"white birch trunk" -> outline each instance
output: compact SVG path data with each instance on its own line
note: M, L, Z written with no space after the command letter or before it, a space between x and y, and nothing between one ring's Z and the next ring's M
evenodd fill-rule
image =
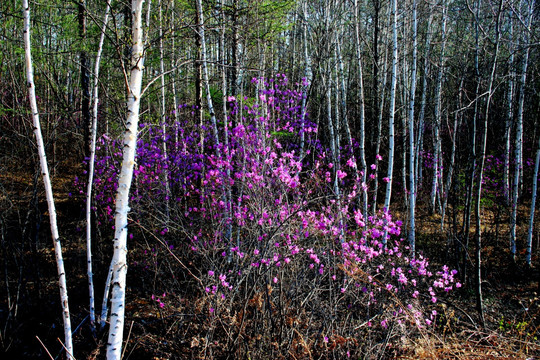
M394 147L394 132L395 108L396 96L397 74L398 51L397 34L397 0L392 0L392 17L393 39L392 71L391 76L390 102L389 113L389 146L387 180L384 207L384 211L389 211L390 207L393 177ZM383 244L386 244L386 233L383 239Z
M132 40L131 67L128 92L126 130L124 136L123 158L121 170L118 181L118 188L116 196L115 229L114 250L112 262L112 285L110 325L107 348L107 359L121 359L124 324L127 265L127 234L129 203L129 195L134 169L138 129L141 89L144 64L144 53L142 19L143 6L144 0L132 0Z
M423 166L422 161L423 159L422 154L423 148L424 126L425 111L427 102L428 80L429 67L430 63L431 32L432 13L431 10L427 25L427 30L425 46L423 79L422 84L422 94L418 118L418 122L415 161L416 186L415 190L416 194L418 191L418 187L422 182L422 174Z
M519 187L523 164L522 158L523 134L523 111L524 105L526 77L529 54L529 33L531 29L531 23L535 0L531 0L529 4L528 13L528 17L523 37L523 43L526 48L523 58L520 81L520 91L518 101L518 106L516 120L515 158L515 170L513 182L512 200L512 204L510 224L510 248L511 254L514 260L516 255L516 227L517 209L519 193ZM526 4L525 0L521 3Z
M407 165L408 137L409 133L408 128L408 99L410 90L409 77L410 76L409 65L407 61L403 60L401 63L401 70L402 84L400 94L401 92L401 122L402 138L401 171L401 179L404 198L403 202L405 207L409 210L409 202L410 198L407 184ZM410 35L406 31L404 23L403 28L402 37L407 39ZM408 51L406 47L409 44L405 43L403 46L402 50L405 55Z
M408 239L411 255L415 257L415 218L416 196L416 186L415 182L416 178L415 171L415 146L414 123L414 110L415 104L416 84L417 62L417 1L413 0L413 53L411 75L411 82L409 98L408 126L409 128L409 172L410 182L409 186L410 190L409 195L409 226Z
M364 217L367 217L368 205L368 200L366 180L367 178L367 168L365 152L365 105L364 92L363 69L363 65L361 55L361 45L359 15L358 0L355 0L354 4L355 8L355 28L356 50L358 70L359 102L360 111L359 118L359 144L360 176L363 208L362 212Z
M533 178L532 197L530 213L527 239L526 250L526 263L528 267L532 266L531 260L532 254L532 241L534 225L535 210L535 206L537 197L537 193L538 177L540 161L540 137L539 140L538 147L536 155L534 175Z
M504 198L507 205L510 204L510 164L511 142L511 138L513 119L514 93L514 81L515 73L513 68L514 64L513 31L513 13L509 17L509 50L509 56L508 65L509 71L508 78L507 101L507 114L505 128L505 148L504 165L503 176Z
M165 202L166 222L169 222L170 212L170 198L171 194L169 180L169 173L167 164L168 162L167 136L166 111L166 100L165 77L164 57L163 38L163 20L162 1L159 0L159 48L160 58L161 102L161 118L163 137L162 142L163 160L165 164L163 173L165 185Z
M454 121L452 137L452 145L450 159L446 176L446 179L443 187L444 191L442 195L443 199L442 211L441 216L441 230L443 230L445 220L445 216L448 198L452 184L453 173L455 160L456 148L456 135L461 122L461 111L458 109L461 109L463 89L464 77L462 77L460 83L458 93L458 102L457 106L458 110L454 112Z
M94 72L92 119L90 138L90 148L89 169L87 189L86 200L86 236L87 258L87 272L89 292L90 320L91 328L94 333L95 329L95 300L93 280L92 259L92 250L91 252L92 239L91 235L92 229L91 217L93 184L95 163L95 152L96 146L99 97L99 75L101 58L110 8L110 4L107 3L96 57Z
M308 25L307 16L307 2L303 6L303 48L305 65L304 74L305 80L302 84L302 92L301 113L300 154L300 160L302 160L304 156L305 150L305 121L307 110L307 95L309 83L311 78L311 74L310 61L308 50L308 42L307 29Z
M172 79L171 84L173 96L173 109L174 119L175 145L175 149L177 149L178 145L179 126L178 122L179 118L178 113L178 97L176 89L176 73L177 75L176 66L176 55L175 36L172 36L172 44L171 44L173 56L171 56L171 67L173 71L171 75ZM171 30L173 34L176 34L176 24L174 20L174 15L172 15L173 19L171 22ZM171 1L171 13L175 14L175 1Z
M102 303L102 308L100 318L100 329L102 330L105 328L107 320L108 310L108 298L110 293L110 289L112 277L112 275L113 265L111 261L108 271L107 276L105 283L104 293Z
M435 212L436 201L437 195L441 193L442 181L442 146L440 134L441 119L442 113L442 84L445 64L444 60L445 52L446 38L447 6L445 1L443 0L442 4L441 35L441 49L438 67L439 65L435 94L434 128L434 135L433 173L432 186L430 200L431 211Z
M379 165L379 158L381 146L382 136L382 125L386 92L388 73L388 48L386 48L385 53L384 59L383 76L382 87L379 99L378 117L377 128L376 153L375 163L376 167L374 175L375 175L373 182L373 198L372 213L375 214L377 210L378 200L378 193ZM385 39L387 41L387 34Z
M498 60L500 33L499 26L503 0L500 0L499 7L497 12L496 27L495 51L487 90L487 98L484 113L484 117L479 158L478 183L477 188L475 208L476 227L475 231L476 245L476 252L475 250L476 262L477 290L477 307L480 317L480 322L484 327L484 315L483 308L482 285L481 262L482 239L481 216L481 200L483 176L486 154L488 129L491 99L493 94L493 87ZM478 1L477 15L480 7L480 1ZM478 27L478 15L476 19Z
M62 250L57 223L55 205L46 156L44 143L41 131L41 127L36 98L31 51L30 26L30 10L28 0L23 0L24 37L25 55L25 64L27 79L27 85L34 129L43 180L48 208L51 233L53 241L57 267L62 313L64 328L64 345L66 349L68 359L73 359L73 350L70 315L68 302L68 298L65 269L62 254Z
M202 0L197 0L196 3L197 7L198 23L198 30L200 38L201 44L201 52L202 58L201 62L203 73L203 79L206 92L207 102L214 134L215 146L216 153L219 157L220 152L219 147L220 144L216 118L210 91L208 70L207 61L206 41L205 36L204 13L203 15Z

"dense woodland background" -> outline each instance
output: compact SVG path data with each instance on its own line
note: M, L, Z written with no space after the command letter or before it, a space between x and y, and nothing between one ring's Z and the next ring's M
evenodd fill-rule
M124 358L441 358L533 358L540 355L539 231L534 218L540 154L538 4L533 0L253 0L147 0L142 11L144 59L137 154L130 200ZM49 1L29 3L31 44L38 109L55 199L66 270L75 358L103 358L107 348L107 315L101 312L113 251L115 200L128 108L128 85L133 73L133 14L137 1ZM23 35L23 4L16 0L0 1L0 222L2 262L0 324L0 348L10 358L66 357L60 342L64 328L52 242L28 92ZM92 249L94 305L89 305L87 249ZM95 164L93 192L87 201L89 168Z

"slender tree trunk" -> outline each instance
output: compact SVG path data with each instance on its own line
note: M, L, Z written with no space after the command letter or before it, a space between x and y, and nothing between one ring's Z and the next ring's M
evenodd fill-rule
M170 215L170 201L171 193L169 179L168 160L167 137L167 127L166 104L165 74L164 57L163 34L163 20L162 1L159 0L159 48L160 58L161 102L161 111L162 137L162 146L164 167L163 177L164 175L165 191L165 223L168 223Z
M515 73L514 68L513 25L513 14L510 14L509 19L509 47L508 72L507 107L507 114L505 126L505 148L504 165L503 176L504 198L507 205L511 204L510 203L510 164L511 142L511 137L513 124L514 90L514 83Z
M341 48L340 40L339 37L336 41L336 53L338 62L337 75L337 79L339 82L339 93L341 109L343 113L341 119L346 132L348 145L352 148L352 137L349 124L347 106L347 96L345 76L344 65Z
M142 80L144 61L144 52L142 18L144 0L132 0L132 44L130 74L128 89L127 116L124 138L123 157L121 170L118 181L118 188L116 196L115 229L114 250L112 262L112 286L110 326L107 348L107 359L121 359L124 324L127 265L127 233L129 205L129 195L133 174L137 141Z
M376 111L375 109L378 109L379 105L379 66L379 35L380 29L379 25L380 9L380 0L372 0L373 2L373 54L373 76L372 80L373 94L373 104L372 108ZM376 202L375 204L374 211L376 210Z
M302 27L303 33L303 47L305 67L304 70L304 78L302 82L301 120L300 141L300 160L302 160L304 156L305 152L305 120L307 112L307 100L309 84L311 80L311 73L310 60L308 50L308 44L307 27L308 29L307 3L303 3L303 23Z
M404 199L403 200L403 207L406 208L408 213L410 213L409 208L409 200L410 200L407 181L407 176L408 174L407 169L408 155L407 157L409 132L408 129L408 98L410 90L409 81L410 72L408 67L409 65L405 58L401 63L401 70L402 84L400 93L401 95L401 105L398 107L401 108L401 128L402 134L401 138L402 142L401 163L401 180ZM404 23L402 35L405 38L409 37L405 29L406 25ZM408 44L404 44L402 47L402 51L405 55L408 51L407 48Z
M90 151L88 179L86 199L86 235L87 257L87 270L90 304L90 325L93 333L95 331L95 305L93 280L92 259L92 220L92 196L95 161L95 155L97 132L99 97L99 75L101 58L110 8L110 4L107 3L96 57L94 69L93 99L92 116L92 124L90 136Z
M209 78L207 60L206 41L205 36L204 13L203 15L202 0L197 0L198 29L200 39L201 43L201 52L202 58L201 62L202 68L203 78L206 94L208 109L210 114L213 130L215 143L214 143L216 154L220 157L220 144L216 118L210 91Z
M367 178L367 168L365 150L365 106L364 91L363 70L363 66L361 54L360 26L359 19L359 13L358 0L355 0L355 31L357 63L358 67L359 104L359 146L360 168L360 179L362 188L361 191L362 192L363 216L367 218L368 212L368 201L366 180Z
M378 192L379 165L379 161L381 158L380 154L382 137L382 126L386 93L387 78L388 70L388 51L386 47L384 61L383 74L382 89L379 95L378 109L377 118L378 116L377 125L377 134L376 145L375 154L376 152L375 163L376 167L375 170L373 184L373 201L372 212L375 214L377 210Z
M500 18L502 11L503 0L500 0L497 14L496 27L495 53L488 85L486 104L484 114L483 131L479 156L479 163L478 178L475 207L476 229L475 237L476 243L476 266L477 288L477 306L482 326L485 324L483 308L482 281L481 265L482 263L481 257L482 243L481 212L481 196L486 153L488 128L488 123L491 100L493 93L493 86L498 58L500 33L499 28L500 22ZM480 0L478 2L477 15L479 11L480 5ZM479 17L477 16L476 21L478 26Z
M198 11L197 10L196 18L197 30L198 32L195 38L195 44L197 51L197 58L195 62L195 98L196 108L195 110L197 119L199 123L200 141L199 145L200 147L200 153L203 154L204 150L205 132L203 126L202 92L203 75L202 66L202 43L200 29L203 24L199 23Z
M522 177L523 165L522 155L523 139L523 113L525 94L526 79L529 55L529 33L531 29L532 16L534 7L534 0L531 0L529 4L528 13L528 17L523 37L523 44L526 48L523 58L522 63L521 75L519 84L520 90L518 101L518 107L516 117L515 161L515 170L513 182L512 200L512 204L510 224L510 250L514 262L516 257L516 229L517 209L519 193L520 178ZM522 0L522 4L526 4L526 0Z
M415 152L414 115L416 84L417 62L417 0L413 0L413 50L411 76L411 83L409 97L408 125L409 129L409 174L410 182L409 186L410 190L409 195L409 226L408 239L411 253L413 258L415 255L415 209L416 205L415 162Z
M433 134L434 138L433 173L432 186L430 200L431 211L435 212L437 194L441 193L442 181L442 173L443 169L442 162L442 145L440 131L442 112L442 86L445 62L444 64L446 39L447 5L445 1L443 0L442 4L441 35L441 49L438 67L439 65L435 94L435 104L434 121Z
M82 97L81 102L81 109L82 121L84 128L84 146L85 144L84 154L86 159L90 156L91 138L91 131L92 125L90 107L90 93L91 89L90 78L90 71L89 69L90 65L88 55L85 48L86 44L87 25L86 8L86 0L79 0L78 5L79 39L82 49L80 53L81 93Z
M70 315L68 301L68 297L65 271L60 238L58 230L56 212L53 193L49 173L45 150L36 98L34 79L34 72L31 52L30 25L30 10L28 0L23 0L22 4L23 8L24 30L25 62L25 66L27 78L27 85L32 117L38 152L48 208L51 233L53 241L58 274L58 280L64 327L64 345L66 349L68 359L73 359L73 350Z
M536 154L535 169L533 179L533 186L531 207L526 249L526 262L529 268L532 266L531 260L532 254L532 240L536 200L537 196L537 190L540 156L540 137ZM522 71L520 85L520 92L518 104L518 122L522 122L523 116L524 98L527 66L529 55L529 34L531 27L535 1L531 0L529 5L528 16L527 29L524 36L524 43L527 48L523 61Z
M451 189L455 159L456 149L456 137L461 120L461 111L457 110L454 115L454 121L452 135L452 145L450 159L446 176L446 179L443 187L444 191L442 195L443 199L442 211L441 216L441 230L443 230L448 197ZM457 105L458 109L461 108L462 98L463 89L464 77L461 77L458 93L458 103Z
M537 194L538 177L540 161L540 137L536 154L534 175L533 178L531 207L530 211L528 233L527 237L526 252L526 263L529 268L532 266L531 260L532 256L532 241L534 225L535 209Z
M479 96L480 92L481 80L479 66L479 53L480 49L479 42L479 30L478 17L480 4L480 0L477 0L477 7L476 14L473 19L474 23L475 39L474 64L476 84L474 102L473 127L471 137L471 147L469 176L469 180L467 186L467 195L465 207L465 212L463 222L464 235L463 264L463 282L467 281L468 268L467 266L469 258L468 254L470 234L471 216L471 212L473 201L474 185L474 181L476 177L477 169L477 152L476 145L477 127L479 115L479 106L480 100Z
M392 0L392 19L393 41L391 83L390 96L389 119L389 141L388 168L386 182L386 192L384 206L384 211L390 211L390 206L393 178L394 147L394 127L396 95L397 75L398 50L397 33L397 0ZM383 244L386 245L386 235L383 240Z
M432 38L431 26L433 14L430 10L430 14L427 25L427 30L425 46L424 65L422 87L422 94L418 118L418 126L417 135L415 164L416 186L416 194L418 191L418 187L421 186L422 181L423 159L423 147L424 127L425 111L427 103L428 79L430 60L431 36Z
M236 97L239 93L238 86L237 88L239 73L238 75L239 61L239 49L240 37L238 32L239 26L238 12L239 8L239 0L233 0L232 20L233 24L233 31L232 38L233 36L232 57L232 67L230 70L231 75L231 79L229 82L229 86L231 87L231 91L232 95Z

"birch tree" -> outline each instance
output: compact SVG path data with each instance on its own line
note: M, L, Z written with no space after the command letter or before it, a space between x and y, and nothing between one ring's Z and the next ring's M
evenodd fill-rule
M436 85L435 94L435 108L434 115L433 138L434 145L433 162L433 171L432 186L430 200L431 211L435 211L437 194L441 192L442 182L442 148L440 132L442 107L442 86L445 62L444 63L446 38L447 3L443 0L441 5L442 7L441 32L441 46Z
M216 153L218 157L220 152L219 147L220 144L216 118L212 100L211 96L209 79L207 59L206 43L205 32L204 17L202 5L202 0L197 0L196 3L197 8L198 24L198 31L201 44L200 43L201 48L203 80L206 92L207 103L210 114L212 127L213 129Z
M416 196L415 171L415 152L414 117L415 98L416 88L417 56L417 1L413 0L413 11L412 15L413 19L413 49L412 58L411 83L409 97L408 122L409 134L409 169L410 187L409 198L409 228L408 239L411 253L413 257L415 253L415 218Z
M96 144L97 132L99 96L99 77L101 58L110 8L108 1L107 4L102 26L98 49L95 62L94 73L92 119L90 135L90 151L88 180L86 196L86 236L87 258L87 272L89 292L90 318L90 325L93 332L95 332L95 306L92 261L92 252L91 248L92 244L92 210L92 197L94 173Z
M85 156L89 156L91 144L91 129L92 125L90 109L90 100L91 96L90 91L90 63L88 55L85 49L87 34L87 5L86 0L78 0L78 20L80 45L82 48L79 58L80 62L80 73L81 95L82 95L81 102L81 113L83 118L85 149Z
M160 116L161 120L163 137L162 141L163 161L167 164L168 152L167 146L166 101L165 76L163 33L163 18L162 1L159 0L159 47L160 61L161 103L161 112ZM169 221L170 212L169 205L171 194L169 179L169 172L167 167L164 167L165 198L165 210L166 222Z
M482 326L484 326L483 297L482 294L482 280L481 265L482 261L481 257L482 243L481 212L481 196L486 154L488 127L488 123L491 101L493 93L493 87L497 66L499 49L500 29L499 29L503 0L500 0L499 2L495 27L495 48L489 81L488 80L487 97L484 112L483 130L481 135L481 139L479 157L479 162L477 189L475 203L475 209L476 227L475 231L476 249L475 253L476 257L477 297L477 306ZM478 8L479 10L480 1L478 1ZM479 20L477 16L476 20L477 24Z
M511 143L511 137L514 112L513 110L514 106L514 81L515 77L514 64L513 29L513 17L511 13L508 21L509 30L508 28L509 36L509 40L508 77L507 100L507 115L505 121L505 147L504 162L503 177L504 197L506 205L510 204L510 165Z
M522 42L525 47L522 63L521 74L519 83L520 91L518 101L518 107L516 117L515 161L515 166L512 193L512 197L510 227L510 249L512 258L515 260L516 252L516 223L519 192L520 177L522 176L523 166L522 154L523 140L523 112L525 96L525 88L529 55L529 46L528 42L535 0L531 0L528 5L525 29ZM528 1L522 0L522 6L526 5Z
M382 136L382 126L385 103L386 91L388 75L388 49L386 46L383 65L383 77L380 95L378 91L378 80L375 85L376 89L375 93L378 94L377 113L377 130L376 147L375 151L376 155L375 160L375 170L373 182L373 199L372 212L376 214L377 208L379 169L379 161L382 157L380 155ZM386 41L388 41L388 31L385 32ZM374 66L379 67L378 61L376 61ZM389 11L392 7L388 7Z
M27 81L27 86L34 131L44 186L48 209L51 234L53 242L58 275L58 281L62 311L62 315L64 327L64 344L67 354L67 359L73 359L73 350L70 313L69 309L66 276L64 265L61 242L58 229L56 211L53 193L49 173L39 114L37 105L34 78L34 71L31 52L30 21L30 8L27 0L23 0L22 4L23 8L24 34L23 33L25 52L25 66Z
M536 154L534 176L533 175L532 193L531 208L530 210L528 232L527 236L526 249L526 263L529 268L532 266L531 260L532 254L532 241L534 225L535 211L536 202L537 196L537 191L538 179L540 160L540 137Z
M107 347L107 359L121 359L124 324L127 264L127 233L129 205L129 195L133 174L138 131L139 114L144 63L143 26L142 17L144 0L132 0L131 6L132 18L132 40L131 63L128 88L127 113L126 128L124 133L122 163L121 169L118 181L118 188L116 196L115 227L114 250L112 262L113 273L111 294L111 307L110 326Z
M430 15L427 22L425 46L424 61L423 71L422 92L418 117L418 121L416 145L415 167L416 183L416 191L418 191L418 187L422 182L422 173L423 169L422 162L423 158L422 154L423 150L424 126L425 113L427 104L428 81L430 65L430 54L432 35L431 28L431 24L433 16L433 13L430 8Z
M390 97L389 120L389 143L388 147L389 151L388 158L388 168L386 180L386 192L384 206L384 211L389 211L391 196L393 178L394 147L394 127L396 95L397 75L398 50L397 29L397 0L392 0L392 29L393 37L392 65L391 80ZM386 233L382 243L386 244Z
M362 189L363 216L367 216L368 203L366 179L367 175L367 169L365 151L365 106L364 91L363 68L363 64L361 54L361 50L359 14L358 0L355 0L354 4L356 49L358 72L359 100L360 109L359 120L359 137L360 177Z

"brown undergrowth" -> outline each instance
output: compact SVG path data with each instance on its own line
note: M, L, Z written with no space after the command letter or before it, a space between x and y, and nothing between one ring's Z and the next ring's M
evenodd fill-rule
M480 327L474 305L473 281L440 302L436 327L419 332L401 331L396 328L391 339L353 330L346 336L338 333L318 334L307 336L305 330L308 326L315 327L325 316L313 314L325 309L301 308L284 296L279 304L269 303L266 291L253 291L245 304L229 304L216 317L207 313L209 303L196 279L201 273L197 259L189 256L180 239L168 239L174 250L157 240L150 230L133 228L136 235L130 246L130 267L128 281L125 359L252 359L270 354L277 359L341 359L347 348L362 345L364 359L394 358L413 359L532 359L540 357L540 306L537 269L527 269L522 262L522 249L517 264L510 261L507 249L507 214L485 207L484 212L484 279L486 328ZM40 182L27 175L28 171L0 173L2 216L2 261L0 329L0 347L5 357L23 359L46 357L45 346L54 357L61 353L62 325L54 259ZM88 330L88 309L83 228L83 204L80 197L68 196L73 180L65 167L60 166L54 181L67 270L73 326L75 330L75 346L77 359L102 359L105 353L106 335L103 331L95 339ZM456 260L450 247L448 225L440 231L440 217L429 214L420 203L418 214L418 249L435 262L452 264ZM111 250L112 231L103 229L96 233L95 278L98 309ZM519 209L521 221L518 228L519 248L523 249L528 207L523 204ZM277 317L267 315L280 310L279 323ZM468 265L470 274L473 264L469 261ZM536 255L532 262L539 263Z

